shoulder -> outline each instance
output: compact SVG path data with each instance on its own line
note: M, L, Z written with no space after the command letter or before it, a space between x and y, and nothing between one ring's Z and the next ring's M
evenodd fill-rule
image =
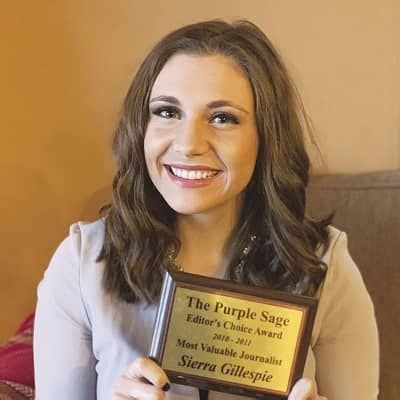
M100 252L103 245L104 239L105 228L103 219L99 219L93 222L87 222L81 221L70 224L68 236L60 243L53 256L49 268L52 267L58 269L73 269L73 267L78 268L87 262L96 259Z
M92 222L77 222L72 224L69 228L69 234L59 245L51 258L50 262L38 287L38 298L57 305L57 307L64 309L65 313L77 316L79 312L89 325L87 315L87 305L86 301L87 295L94 290L98 291L100 289L103 266L96 261L103 245L105 228L103 219Z
M92 222L79 221L72 224L69 228L69 235L70 241L74 243L79 249L81 253L84 252L84 256L89 254L87 253L96 253L96 251L100 251L103 244L104 239L105 229L104 219L99 219Z
M97 260L103 246L105 233L105 223L103 218L92 222L80 221L73 223L69 228L69 236L61 243L54 256L60 259L60 265L67 269L76 270L76 279L78 279L80 287L82 293L89 289L100 285L100 283L104 267L103 262L98 263Z
M354 318L354 313L359 313L359 315L374 315L373 305L360 272L348 250L348 241L346 233L329 226L329 233L330 241L328 249L320 259L327 265L326 276L318 291L319 302L317 314L314 327L314 343L318 336L320 341L323 337L330 337L335 335L344 326L343 322L348 318Z
M338 290L343 287L353 286L364 286L363 280L360 272L357 266L351 256L348 249L348 239L346 233L331 226L328 227L329 235L329 246L325 254L320 259L326 264L327 268L325 279L321 286L320 291L321 297Z

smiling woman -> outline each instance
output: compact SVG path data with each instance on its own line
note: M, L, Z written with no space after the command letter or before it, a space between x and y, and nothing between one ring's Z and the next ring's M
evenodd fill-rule
M209 219L222 208L232 216L232 220L237 220L245 188L251 179L255 165L258 149L258 136L254 113L254 105L252 90L246 75L231 59L217 55L205 56L178 54L170 59L165 65L158 76L151 91L150 110L151 115L147 126L144 144L146 162L151 180L161 195L172 209L179 214L191 215L206 214Z
M316 388L331 400L354 399L372 400L377 398L377 334L373 307L357 268L348 253L345 234L329 226L329 219L314 222L305 213L305 191L308 181L309 161L304 144L304 128L307 120L283 62L264 33L249 21L230 23L214 20L186 26L169 34L154 47L143 62L128 91L113 142L116 165L112 202L101 209L102 218L92 223L77 223L71 226L70 235L58 248L40 285L35 332L35 373L38 400L139 399L195 399L200 395L193 387L169 385L167 375L156 363L147 357L162 280L166 270L180 266L187 272L313 297L320 299L303 377L292 389L289 400L323 400ZM232 396L209 392L210 398L226 399ZM236 373L236 364L227 364L227 374ZM273 323L274 316L266 313L263 322ZM240 325L230 327L233 331L242 329Z

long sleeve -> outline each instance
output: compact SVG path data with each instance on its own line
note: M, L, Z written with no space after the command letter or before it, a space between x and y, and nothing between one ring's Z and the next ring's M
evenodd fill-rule
M92 352L91 331L82 296L80 285L80 233L71 231L69 236L60 245L51 260L50 264L38 289L38 301L36 311L34 335L34 356L36 395L36 400L87 400L96 399L96 384L95 359Z
M335 243L328 269L326 283L320 301L320 305L324 310L319 337L314 349L316 360L316 379L318 383L319 393L326 396L331 400L376 400L378 395L379 367L379 356L378 335L373 305L359 271L348 253L346 235L342 232Z

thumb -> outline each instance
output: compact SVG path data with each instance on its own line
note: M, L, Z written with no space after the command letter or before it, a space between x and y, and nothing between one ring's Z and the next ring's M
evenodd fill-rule
M315 386L313 382L308 378L302 378L298 380L292 389L288 398L288 400L320 400Z

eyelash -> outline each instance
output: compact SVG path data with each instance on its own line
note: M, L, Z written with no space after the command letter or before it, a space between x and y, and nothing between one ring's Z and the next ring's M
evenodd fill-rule
M161 118L170 119L171 119L180 114L179 109L169 106L162 106L151 111L152 114ZM232 114L227 112L216 112L210 117L210 121L217 117L225 119L225 123L236 124L240 123L239 122L238 118ZM175 115L171 117L163 117L162 114L163 112L167 112L171 114Z

